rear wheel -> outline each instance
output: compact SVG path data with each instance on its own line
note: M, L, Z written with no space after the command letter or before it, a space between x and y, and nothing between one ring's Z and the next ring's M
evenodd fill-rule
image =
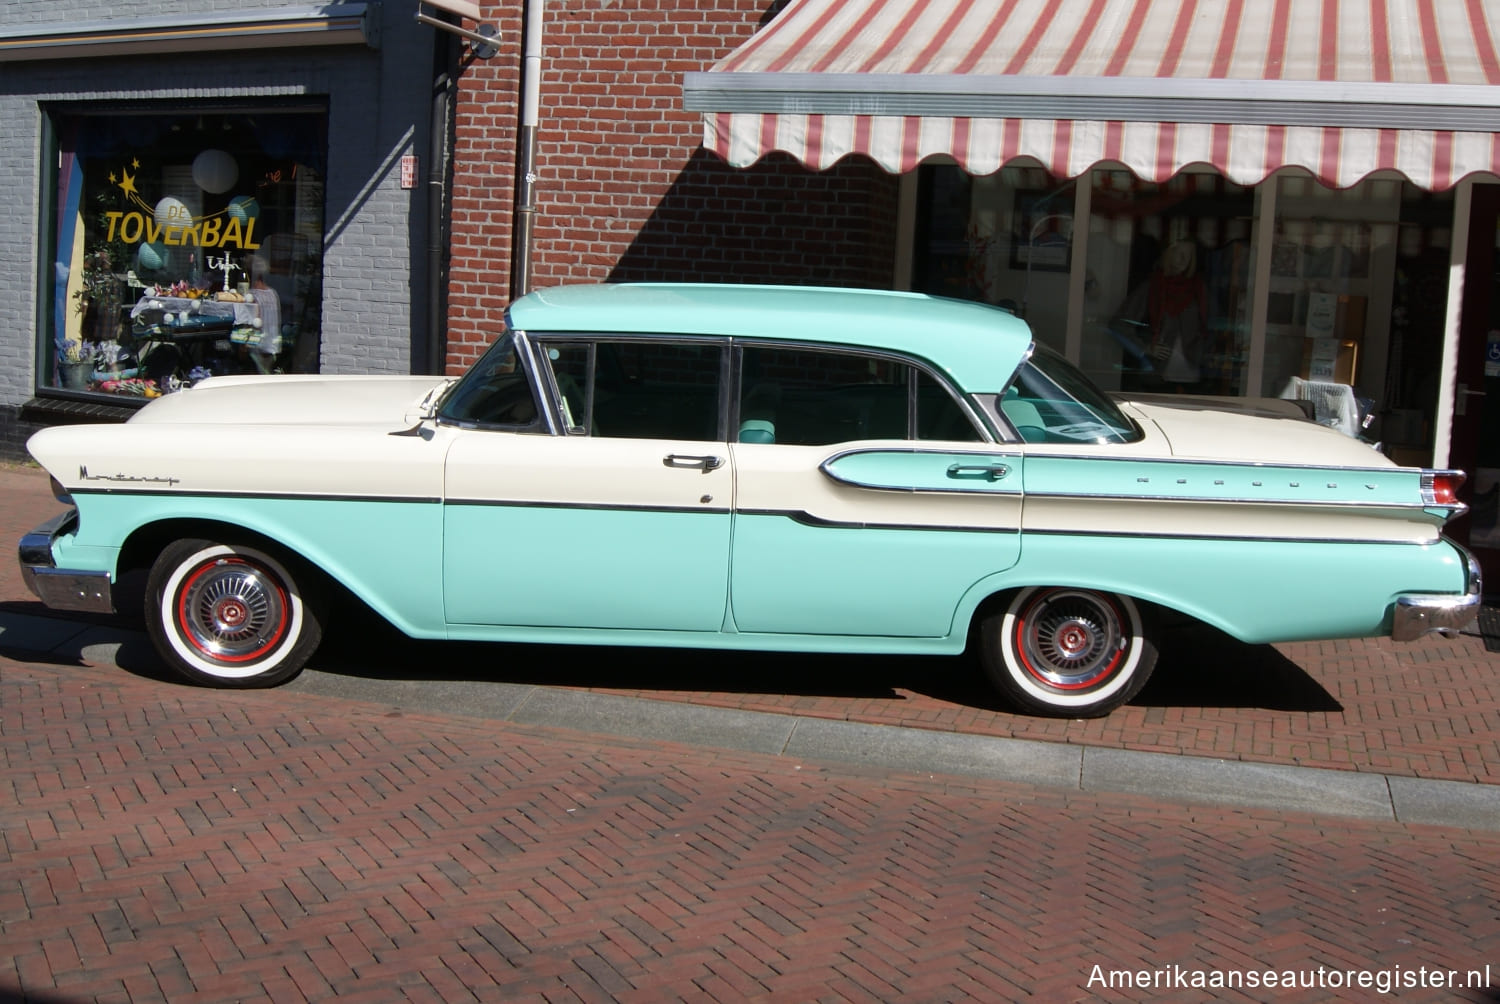
M321 640L320 607L304 576L295 576L284 562L258 548L239 544L191 539L171 543L155 561L147 580L146 621L149 634L160 655L174 669L194 682L220 687L246 688L273 686L294 677L301 670Z
M1104 715L1134 697L1147 682L1158 655L1138 605L1128 597L1084 589L1061 587L1031 587L1014 595L1004 610L988 617L982 625L982 661L988 676L1005 697L1024 711L1056 716L1089 717Z

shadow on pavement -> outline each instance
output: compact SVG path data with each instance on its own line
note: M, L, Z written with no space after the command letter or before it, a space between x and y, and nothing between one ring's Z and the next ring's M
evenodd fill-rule
M1249 645L1212 628L1197 624L1176 628L1162 640L1160 661L1151 679L1132 704L1142 706L1246 708L1298 712L1338 712L1344 710L1336 698L1302 668L1269 645Z
M904 690L952 704L986 710L1009 711L991 689L971 652L960 657L882 656L588 646L420 642L405 637L367 610L340 609L312 665L324 672L381 679L488 680L498 682L646 691L675 691L900 700ZM1247 645L1211 628L1196 625L1174 629L1163 638L1161 659L1152 678L1133 706L1256 708L1280 711L1341 712L1341 704L1309 674L1270 645Z
M310 665L320 671L353 678L485 682L652 692L706 693L900 701L914 694L952 705L990 711L1010 712L991 688L972 653L955 657L848 655L687 649L418 641L408 638L359 604L342 603L331 612L323 643ZM1160 661L1150 682L1132 704L1141 707L1258 708L1276 711L1339 712L1340 703L1307 672L1269 645L1246 645L1201 624L1173 628L1162 637ZM121 669L158 682L181 682L161 661L143 634L138 604L131 612L108 616L51 612L36 602L0 601L0 611L70 623L83 632L93 626L133 632L113 656ZM81 666L81 656L68 645L38 652L0 640L0 655L21 660Z

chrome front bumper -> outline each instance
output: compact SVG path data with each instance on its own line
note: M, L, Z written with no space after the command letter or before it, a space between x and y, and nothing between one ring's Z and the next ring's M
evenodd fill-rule
M1466 594L1414 594L1398 597L1394 609L1391 637L1397 641L1412 641L1432 632L1449 636L1454 635L1476 618L1482 599L1482 577L1479 565L1473 555L1465 550L1464 554L1467 560L1468 582Z
M40 525L22 537L18 549L22 578L29 590L49 608L60 610L105 613L114 613L110 576L105 572L62 569L56 567L52 550L53 541L59 536L72 532L76 525L77 511L70 509Z

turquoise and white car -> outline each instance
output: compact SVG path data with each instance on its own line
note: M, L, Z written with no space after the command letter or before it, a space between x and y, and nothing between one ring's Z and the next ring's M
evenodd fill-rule
M228 687L270 686L293 677L315 653L332 596L347 592L413 638L859 653L961 653L971 646L1001 694L1031 713L1101 715L1137 694L1153 668L1161 625L1191 617L1249 643L1383 635L1404 640L1465 625L1481 601L1478 566L1441 528L1460 512L1458 472L1397 467L1367 444L1271 407L1192 398L1114 399L1033 339L1024 322L996 308L905 293L763 286L605 285L541 290L512 304L504 333L463 378L326 376L217 377L149 404L125 425L51 427L28 442L73 509L22 539L19 556L32 590L52 608L109 612L122 573L148 568L145 617L162 659L194 681Z

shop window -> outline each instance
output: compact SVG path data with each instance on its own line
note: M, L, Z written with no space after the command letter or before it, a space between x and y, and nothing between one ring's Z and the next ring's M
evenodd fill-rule
M1124 170L1096 170L1090 173L1090 225L1080 366L1102 387L1132 391L1236 395L1244 393L1252 312L1254 192L1212 173L1183 173L1163 184L1146 183Z
M1064 347L1068 309L1069 274L1072 264L1075 182L1055 178L1039 168L1008 167L990 176L974 177L955 167L924 167L919 177L918 252L915 257L914 289L932 294L981 301L1001 306L1026 319L1039 341L1061 351Z
M48 119L56 148L53 204L45 218L54 263L41 314L39 383L45 388L133 398L157 397L217 374L316 372L320 355L326 110L303 106L231 108L207 107L53 109Z

